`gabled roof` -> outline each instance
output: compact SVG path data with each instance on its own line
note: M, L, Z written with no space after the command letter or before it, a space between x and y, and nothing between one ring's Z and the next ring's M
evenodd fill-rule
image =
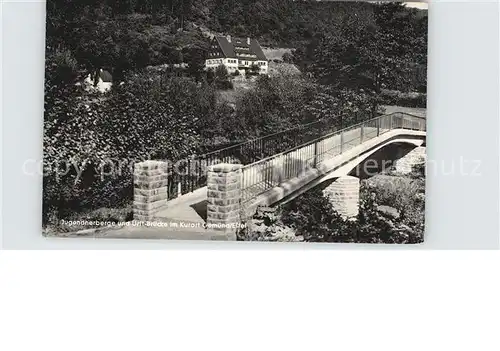
M230 42L227 37L221 36L216 36L215 38L219 44L225 57L230 58L237 58L236 54L238 51L236 47L248 48L248 51L244 51L244 52L256 55L257 58L253 60L257 60L268 61L260 45L256 39L250 39L250 46L246 38L231 38ZM251 58L246 58L244 59L252 60Z

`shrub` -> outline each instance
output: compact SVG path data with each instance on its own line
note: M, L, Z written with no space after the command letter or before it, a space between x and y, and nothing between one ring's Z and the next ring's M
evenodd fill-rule
M95 210L85 211L81 213L72 213L65 217L65 221L92 221L118 223L122 223L133 219L133 213L131 204L121 208L100 208ZM59 221L51 222L47 229L49 229L47 232L48 234L56 232L61 233L75 232L88 229L99 228L97 226L90 228L86 225L80 225L76 224L70 225L67 223Z
M236 105L236 116L237 120L240 125L237 130L240 135L263 135L272 133L304 123L308 122L304 113L304 106L313 98L315 91L315 85L310 81L301 77L284 76L273 78L269 78L265 76L259 76L256 80L254 89L248 90L243 94L237 96Z
M403 237L393 242L405 242L416 243L422 241L424 228L425 187L424 178L416 177L388 176L377 176L363 183L361 194L364 203L374 203L378 205L386 205L394 208L398 211L400 215L397 221L388 220L393 232L401 234L405 233L406 239Z
M282 58L283 62L288 63L292 63L293 61L293 57L291 53L287 52L285 52L282 56Z
M217 89L226 90L233 89L233 85L230 79L230 78L229 74L225 65L221 64L215 70L215 75L214 79L215 83Z
M376 193L364 183L362 188L359 214L356 221L344 219L334 210L328 199L323 196L321 187L316 187L287 204L283 207L281 220L283 224L295 230L297 236L302 236L305 241L320 242L343 242L372 243L420 243L423 238L423 208L416 206L405 208L407 217L397 218L387 211L381 211L379 207L379 199Z
M253 63L250 67L250 69L248 69L246 73L247 77L251 76L255 76L259 75L260 67L258 65L254 64Z
M288 227L281 222L278 208L259 208L252 220L248 221L246 227L238 231L237 236L237 240L244 241L261 241L284 242L290 242L303 241L303 237L297 236L295 232L292 228Z
M345 220L335 211L327 198L323 196L321 187L316 187L287 204L283 207L282 222L296 231L296 234L303 237L305 241L322 242L356 242L356 227L351 221Z
M424 93L404 93L397 91L386 90L382 90L380 97L382 104L416 108L425 108L426 106L427 95Z

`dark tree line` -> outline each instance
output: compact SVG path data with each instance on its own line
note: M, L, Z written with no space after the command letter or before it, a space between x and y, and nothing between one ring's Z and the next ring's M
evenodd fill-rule
M394 89L404 91L418 90L426 85L425 69L427 62L427 16L422 16L420 12L407 9L402 3L388 3L371 7L371 16L360 20L356 13L352 14L344 20L336 24L332 30L318 32L312 40L297 48L295 52L295 62L301 65L302 70L311 73L322 83L335 86L339 89L363 89L379 94L382 89Z
M379 92L384 89L413 90L426 81L415 81L412 72L426 63L426 15L395 4L376 5L368 3L277 0L120 0L52 0L47 2L47 47L46 58L44 146L46 165L53 166L70 160L89 166L80 178L73 171L62 176L52 173L44 178L44 211L46 222L51 214L60 218L73 211L126 204L132 191L130 170L115 178L100 179L95 169L106 160L141 159L152 157L165 157L174 161L187 156L320 119L328 119L340 127L370 116L379 103ZM263 44L297 48L286 60L299 66L304 73L300 76L260 77L254 87L236 96L233 106L219 100L220 89L230 89L225 71L212 76L202 70L208 42L203 30L255 37ZM112 72L114 83L111 92L103 96L86 91L80 83L89 73L94 75L102 68ZM188 68L160 74L145 67L165 64L186 63ZM337 123L342 113L351 117Z
M264 45L297 48L294 62L323 82L373 89L377 91L384 87L402 90L410 90L425 85L426 46L427 38L427 14L421 11L406 8L400 3L388 3L381 5L365 2L349 2L274 0L55 0L47 2L47 39L48 51L63 47L70 50L81 68L95 73L101 68L109 69L119 81L126 73L151 65L183 62L191 65L191 75L199 75L208 45L200 27L216 32L255 37ZM344 72L347 65L349 72Z

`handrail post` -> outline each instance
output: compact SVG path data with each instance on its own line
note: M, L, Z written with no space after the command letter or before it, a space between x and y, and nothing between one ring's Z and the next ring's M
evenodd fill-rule
M344 153L343 152L344 137L344 133L345 132L341 131L340 138L340 154Z
M363 142L364 136L364 123L361 124L360 137L360 144L364 143Z
M381 121L380 117L376 120L377 128L377 138L380 134L380 121Z
M314 144L314 156L313 167L316 168L317 168L317 167L318 159L317 161L318 153L318 149L317 151L318 145L317 147L318 142L316 141Z

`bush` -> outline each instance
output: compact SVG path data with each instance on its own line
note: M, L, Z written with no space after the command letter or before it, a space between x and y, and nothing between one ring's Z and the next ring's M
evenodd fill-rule
M229 90L234 89L234 87L233 83L229 80L224 80L222 81L216 81L216 88L222 90Z
M254 76L255 76L259 75L260 67L258 65L254 64L253 63L250 67L250 69L247 69L246 74L247 77Z
M131 204L121 208L101 208L94 210L70 214L64 218L67 221L92 221L118 223L122 223L133 219L133 212ZM51 223L48 227L47 233L52 233L56 232L61 233L76 232L82 230L93 229L86 225L71 225L58 221ZM96 226L92 228L99 228Z
M285 52L282 56L282 58L283 62L288 63L293 63L293 55L288 52Z
M248 221L246 227L238 231L237 236L237 240L244 241L261 241L284 242L290 242L303 241L303 237L297 235L293 229L284 225L280 220L279 211L277 208L259 208L252 220Z
M382 104L416 108L426 108L427 99L427 95L424 93L403 93L398 91L382 90L380 98Z
M412 243L416 243L423 240L424 225L425 191L425 183L423 178L416 174L412 177L392 176L377 176L367 181L363 182L361 197L365 203L369 203L373 202L377 205L386 205L395 208L400 214L396 222L392 223L393 231L399 226L408 235L407 240Z
M376 195L377 203L390 206L395 208L402 213L403 218L404 217L404 213L407 208L415 205L415 201L420 197L419 194L423 194L424 190L424 185L423 180L413 179L408 177L396 176L385 176L376 176L364 182L363 190L374 193Z
M217 89L224 90L234 89L233 88L233 83L231 82L229 74L225 65L221 64L215 69L214 78L215 84Z
M282 207L283 214L281 219L284 224L294 229L297 235L303 237L305 241L318 242L357 242L356 228L353 222L344 219L335 211L327 198L323 196L322 187L316 187Z
M263 76L257 77L254 89L248 90L243 94L237 96L236 105L236 118L239 125L237 132L242 136L271 134L279 130L286 129L300 124L308 122L307 118L304 114L304 106L314 97L315 91L315 85L310 81L301 77L285 76L270 78Z

